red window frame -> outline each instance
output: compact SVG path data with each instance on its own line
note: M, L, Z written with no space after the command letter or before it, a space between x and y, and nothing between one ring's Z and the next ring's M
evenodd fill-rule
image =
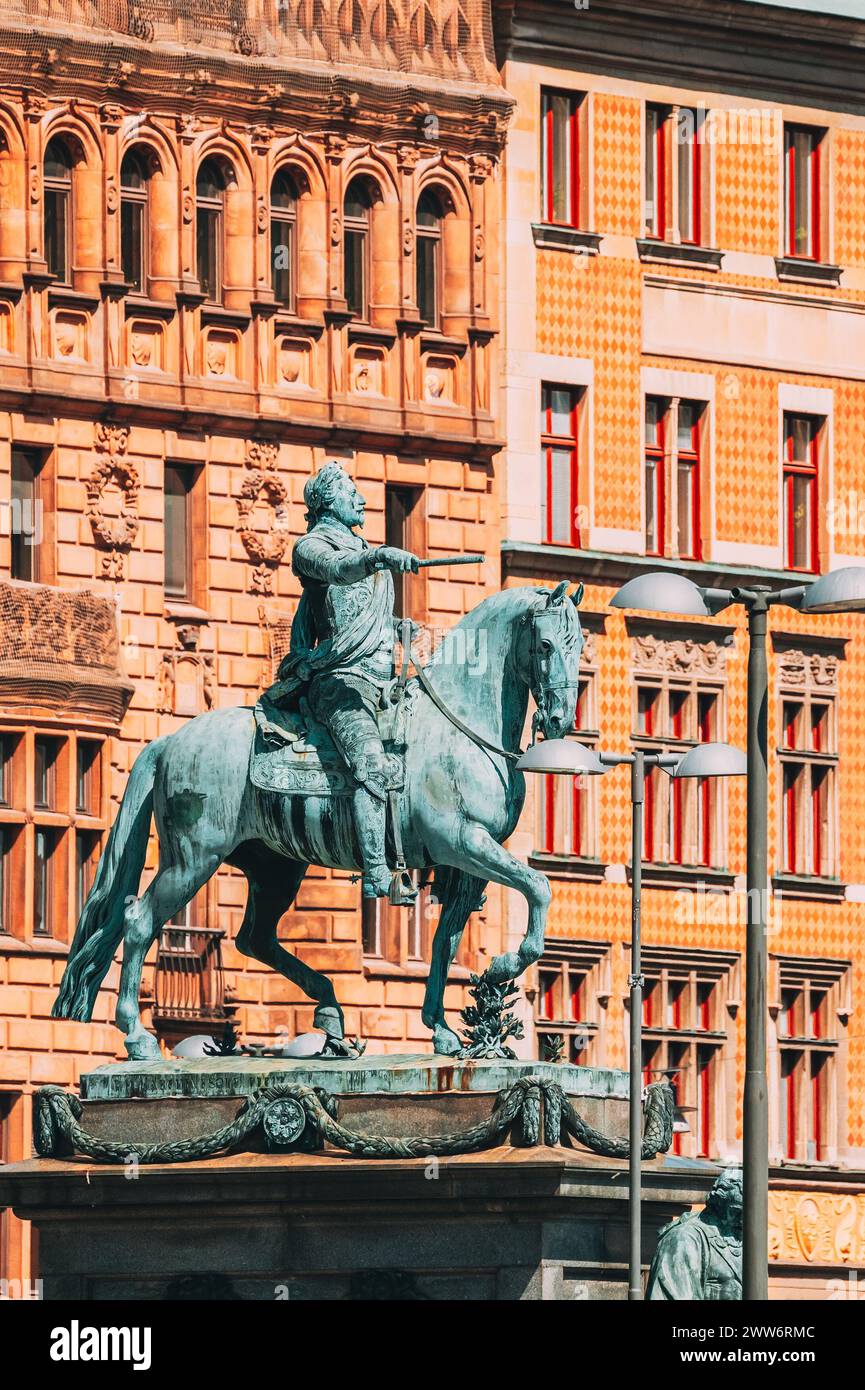
M674 864L683 864L685 856L684 831L684 788L682 779L673 778L670 785L672 818L670 841L670 862ZM688 693L671 688L669 694L670 731L673 739L682 739L686 733L684 722L684 712Z
M692 422L688 429L690 440L688 445L683 447L677 438L676 462L677 473L686 468L690 475L690 522L691 544L690 550L683 549L681 543L682 536L681 519L679 517L679 532L677 540L677 546L680 558L702 560L701 510L700 441L701 408L698 402L682 401L679 407L680 417L683 410L692 411Z
M579 109L581 98L573 93L544 88L541 93L541 162L542 178L541 197L543 222L579 228L581 195L580 173ZM565 191L566 218L555 217L555 182L554 171L557 143L564 140L570 175ZM554 99L563 100L567 106L567 115L564 122L556 122Z
M647 555L664 555L666 528L665 432L666 403L662 398L646 397L644 409L644 481L647 525L645 542ZM648 531L649 493L649 465L651 461L654 486L652 493L654 522L654 547L650 549ZM650 406L657 411L657 418L653 423L655 434L653 443L648 442L649 421L648 416Z
M544 540L548 544L562 544L581 547L581 535L577 520L579 489L579 421L580 395L579 389L544 383L542 387L541 412L541 441L546 502ZM553 451L565 451L569 453L569 528L566 534L558 532L553 506ZM552 391L564 391L570 396L569 423L570 434L566 436L552 433Z
M819 533L818 528L819 472L818 447L821 422L818 418L795 412L785 412L784 420L783 498L784 502L784 564L786 569L810 573L818 572L819 567ZM806 566L794 564L796 546L795 483L796 478L804 478L807 484L808 510L806 543L809 562ZM805 420L809 427L808 456L806 460L794 459L794 422Z
M711 1068L714 1050L709 1048L697 1048L698 1083L697 1088L697 1111L698 1137L695 1146L698 1157L708 1157L710 1152L711 1136Z
M702 159L701 143L697 125L697 112L691 108L679 108L679 118L684 113L689 114L693 125L692 136L690 140L677 139L679 187L679 235L683 244L698 246L702 244L702 206L701 193ZM685 163L689 164L690 191L689 208L692 236L685 236L682 229L682 200L681 196L682 178L682 168Z
M821 252L820 239L821 206L820 201L820 150L823 132L814 128L786 124L784 129L785 147L786 255L819 262ZM810 145L807 157L807 170L804 177L808 180L810 198L807 234L807 250L797 249L799 241L796 223L796 210L797 196L800 184L800 173L797 169L796 144L795 136L807 135Z
M699 801L700 828L699 863L708 867L712 861L712 826L711 822L712 810L712 781L709 777L698 779L697 786L697 794ZM712 738L712 718L717 696L704 692L698 692L698 736L700 742L710 742Z
M645 133L647 158L646 165L646 202L648 202L649 169L651 169L653 215L650 223L647 227L647 234L654 239L664 240L669 228L666 187L667 143L667 131L669 124L669 112L664 108L649 105L646 109L646 129Z

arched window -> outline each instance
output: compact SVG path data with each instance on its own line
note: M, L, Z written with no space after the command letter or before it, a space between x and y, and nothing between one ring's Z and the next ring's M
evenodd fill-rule
M416 294L421 321L432 326L438 326L440 315L441 257L442 235L442 215L440 201L434 192L426 189L421 195L417 207Z
M286 170L277 172L272 182L270 197L270 232L271 282L276 300L285 307L293 306L295 251L297 211L297 192L295 184Z
M144 155L138 151L128 151L122 162L120 179L121 189L121 263L125 280L134 292L143 293L147 284L148 221L148 171Z
M356 177L349 185L344 202L344 292L349 311L359 319L366 320L369 316L369 249L370 215L372 200L369 188L365 180Z
M56 137L49 141L45 154L43 170L44 188L44 233L45 255L49 272L62 284L69 284L71 271L72 197L72 174L73 162L66 144L60 138Z
M210 302L221 303L223 284L223 238L226 177L217 159L208 159L201 166L198 172L196 187L196 253L197 275L201 291Z

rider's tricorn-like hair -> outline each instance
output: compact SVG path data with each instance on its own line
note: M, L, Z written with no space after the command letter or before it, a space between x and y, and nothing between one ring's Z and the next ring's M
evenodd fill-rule
M309 528L313 525L332 503L339 481L348 476L342 464L336 460L328 460L313 477L308 480L304 488L304 501L307 507L306 518Z

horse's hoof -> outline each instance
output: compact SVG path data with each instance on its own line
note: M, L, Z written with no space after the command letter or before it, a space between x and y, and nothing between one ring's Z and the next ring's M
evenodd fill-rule
M141 1031L127 1036L125 1040L125 1047L129 1060L141 1061L162 1060L162 1053L155 1037L143 1029Z
M525 966L517 952L510 952L495 957L487 968L485 974L490 983L498 985L514 980L523 973Z
M437 1025L433 1031L433 1037L434 1053L438 1055L453 1056L457 1054L463 1046L459 1037L447 1025Z
M331 1039L342 1039L344 1035L344 1020L342 1012L338 1005L321 1005L315 1008L313 1019L313 1027L322 1031Z
M332 1036L328 1036L318 1056L323 1057L333 1057L360 1058L366 1050L366 1043L357 1038L351 1039L339 1038Z

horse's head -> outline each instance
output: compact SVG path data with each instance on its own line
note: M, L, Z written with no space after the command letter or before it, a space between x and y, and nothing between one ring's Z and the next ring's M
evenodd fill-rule
M563 581L553 591L541 590L539 601L527 615L530 626L530 688L537 707L537 722L545 738L559 738L574 726L579 685L579 663L584 640L577 609L584 593L581 583L569 597L567 593L569 581Z

